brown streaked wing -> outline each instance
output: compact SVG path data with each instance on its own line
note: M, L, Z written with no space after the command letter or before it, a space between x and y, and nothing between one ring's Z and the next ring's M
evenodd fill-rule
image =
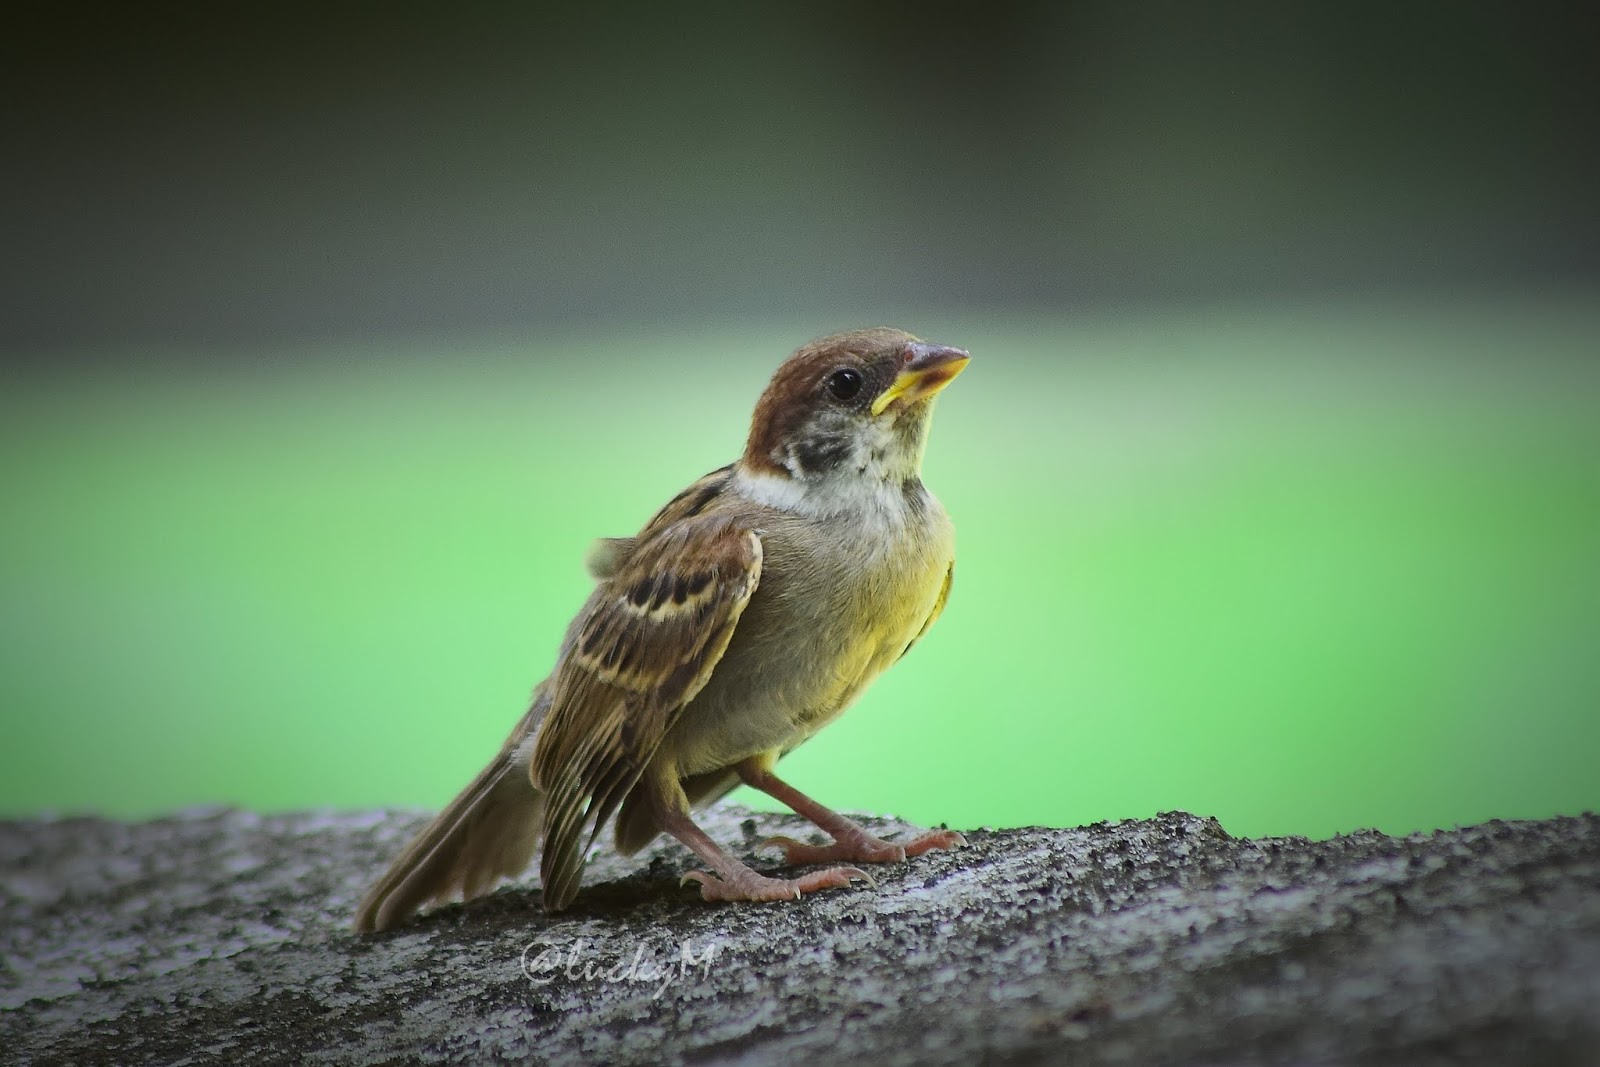
M733 464L728 464L703 476L679 493L653 516L639 536L641 540L649 537L657 530L680 520L697 516L707 509L723 492L732 476Z
M552 707L539 736L532 759L534 781L548 794L541 870L546 908L564 908L576 893L584 852L639 778L681 708L705 686L759 580L763 551L758 534L722 514L691 516L644 532L637 547L599 589L554 677Z
M589 547L584 560L585 568L592 578L599 580L610 579L623 566L639 544L667 525L700 514L720 496L730 479L732 468L731 464L704 475L678 494L655 514L638 536L623 538L599 538Z

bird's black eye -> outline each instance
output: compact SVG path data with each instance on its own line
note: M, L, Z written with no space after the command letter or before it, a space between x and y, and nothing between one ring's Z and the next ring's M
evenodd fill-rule
M836 398L843 401L852 399L860 392L863 382L862 373L852 368L840 368L828 376L826 383L829 391Z

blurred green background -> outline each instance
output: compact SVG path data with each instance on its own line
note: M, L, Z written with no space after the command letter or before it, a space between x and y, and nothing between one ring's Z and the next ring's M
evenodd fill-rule
M838 805L954 824L1080 823L1177 807L1218 815L1234 832L1323 834L1369 825L1398 830L1590 809L1600 800L1600 665L1593 626L1600 597L1600 376L1580 357L1600 326L1591 304L1453 308L1373 307L1195 317L910 324L975 352L973 367L942 400L925 473L958 522L960 567L948 613L927 640L845 717L785 764L796 782ZM267 808L443 803L496 748L588 588L579 562L590 537L629 534L682 484L737 454L751 404L776 358L802 336L791 329L684 336L566 338L387 355L351 352L298 367L140 385L115 381L9 394L1 433L10 513L0 540L0 678L12 709L0 808L91 808L135 816L209 800Z
M754 400L778 360L812 335L887 323L973 351L973 366L942 400L924 475L957 520L960 564L948 613L918 650L784 767L795 783L833 805L955 825L1072 824L1183 807L1242 834L1401 831L1600 807L1600 231L1593 194L1600 180L1578 88L1594 79L1583 10L1468 4L1430 8L1036 4L954 24L889 6L640 18L471 7L427 22L291 24L260 13L163 24L31 13L19 32L26 85L51 91L14 122L18 187L3 199L0 419L0 814L89 810L136 817L212 802L264 809L443 804L498 747L588 589L580 560L591 537L629 534L689 479L736 457Z

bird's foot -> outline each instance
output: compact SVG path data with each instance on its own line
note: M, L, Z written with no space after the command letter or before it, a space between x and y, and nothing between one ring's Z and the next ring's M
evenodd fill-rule
M876 886L872 878L864 872L852 867L835 867L801 876L795 879L778 879L764 876L747 869L725 879L703 870L690 871L683 876L681 885L692 881L700 883L702 898L707 901L749 901L768 902L799 899L802 894L823 889L848 886L855 879L863 880L870 886Z
M878 863L898 862L934 849L951 849L965 846L966 840L961 834L948 830L933 830L925 832L902 845L875 837L863 830L842 832L830 845L815 845L782 836L765 839L759 847L775 846L783 849L788 864L795 865L835 862Z

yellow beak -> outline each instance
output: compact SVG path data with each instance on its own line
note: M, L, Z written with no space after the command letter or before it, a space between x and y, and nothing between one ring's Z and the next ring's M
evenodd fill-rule
M906 345L903 368L889 388L875 399L870 409L873 416L880 415L897 401L903 400L909 404L936 394L960 374L970 360L970 356L965 350L917 342Z

